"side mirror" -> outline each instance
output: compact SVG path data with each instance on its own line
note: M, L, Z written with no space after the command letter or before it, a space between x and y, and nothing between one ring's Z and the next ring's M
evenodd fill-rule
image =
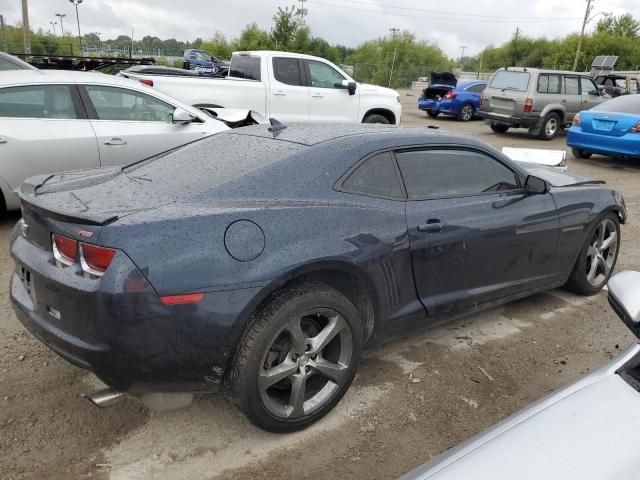
M546 181L538 177L532 176L534 175L530 175L526 178L524 187L526 192L530 194L542 194L547 193L548 189L548 185Z
M349 93L349 95L354 95L356 92L357 87L357 83L353 81L344 80L343 79L341 83L336 83L334 88L347 89Z
M184 109L178 106L174 111L172 115L172 122L176 124L187 124L192 122L196 119L194 116Z
M608 287L608 297L610 305L616 313L627 326L636 336L640 338L640 272L630 271L625 271L615 275L609 280Z

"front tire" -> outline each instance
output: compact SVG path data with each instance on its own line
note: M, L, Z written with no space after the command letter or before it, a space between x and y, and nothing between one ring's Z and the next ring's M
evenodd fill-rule
M473 105L467 103L463 105L459 112L458 116L458 120L465 122L471 121L474 115L474 110Z
M551 111L544 119L539 133L538 138L549 141L555 138L559 131L561 127L561 120L559 115Z
M436 118L439 116L439 112L434 110L426 110L427 115L432 118Z
M572 149L572 153L575 158L583 159L587 159L591 157L592 153L585 150L577 149L573 148L575 149Z
M616 265L620 242L620 225L618 216L612 212L608 212L597 220L590 228L587 234L587 239L577 259L566 285L567 289L581 295L589 296L598 293L607 283Z
M363 123L376 124L389 124L391 123L388 118L382 115L378 114L369 114L363 119Z
M227 392L240 409L256 426L271 432L290 432L305 428L326 415L338 402L346 392L354 377L361 354L364 338L363 325L355 308L347 298L339 292L319 282L305 282L278 295L254 317L253 322L242 337L227 380Z

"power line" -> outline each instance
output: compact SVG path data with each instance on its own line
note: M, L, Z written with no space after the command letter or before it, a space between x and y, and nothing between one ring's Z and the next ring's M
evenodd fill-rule
M358 0L350 0L351 5L352 3L370 7L382 7L391 9L429 13L430 15L423 15L385 11L367 9L362 7L350 6L339 4L331 4L314 0L305 0L310 3L337 8L374 13L407 17L428 18L436 20L451 21L468 21L492 23L498 23L518 21L527 22L568 21L573 22L580 19L579 17L541 17L537 18L504 16L476 14L469 14L458 12L449 12L432 10L409 7L404 7L388 4L370 3ZM443 15L452 17L451 19L433 18L434 13L436 15ZM474 20L461 18L459 17L470 17Z

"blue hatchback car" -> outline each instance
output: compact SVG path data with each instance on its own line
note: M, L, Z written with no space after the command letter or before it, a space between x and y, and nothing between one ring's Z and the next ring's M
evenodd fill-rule
M588 110L581 112L574 117L573 124L567 134L567 143L576 158L589 158L593 153L611 156L629 158L640 158L640 94L615 97Z
M419 109L424 110L430 117L435 118L440 114L455 116L462 121L470 121L479 109L481 94L487 86L487 82L479 80L470 80L458 81L450 73L448 78L435 77L432 73L432 81L429 88L425 89L418 102Z

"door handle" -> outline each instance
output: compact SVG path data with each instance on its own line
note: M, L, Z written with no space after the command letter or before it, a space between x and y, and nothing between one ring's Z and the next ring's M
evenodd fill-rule
M276 91L278 92L273 92L273 96L286 96L286 93L281 91Z
M126 141L120 138L113 138L109 140L104 142L105 145L112 146L120 146L125 145L128 143Z
M443 229L445 225L438 219L430 219L424 224L417 225L418 231L422 232L426 232L434 234L440 233Z
M0 138L0 144L6 144L7 142L7 140L2 138Z

